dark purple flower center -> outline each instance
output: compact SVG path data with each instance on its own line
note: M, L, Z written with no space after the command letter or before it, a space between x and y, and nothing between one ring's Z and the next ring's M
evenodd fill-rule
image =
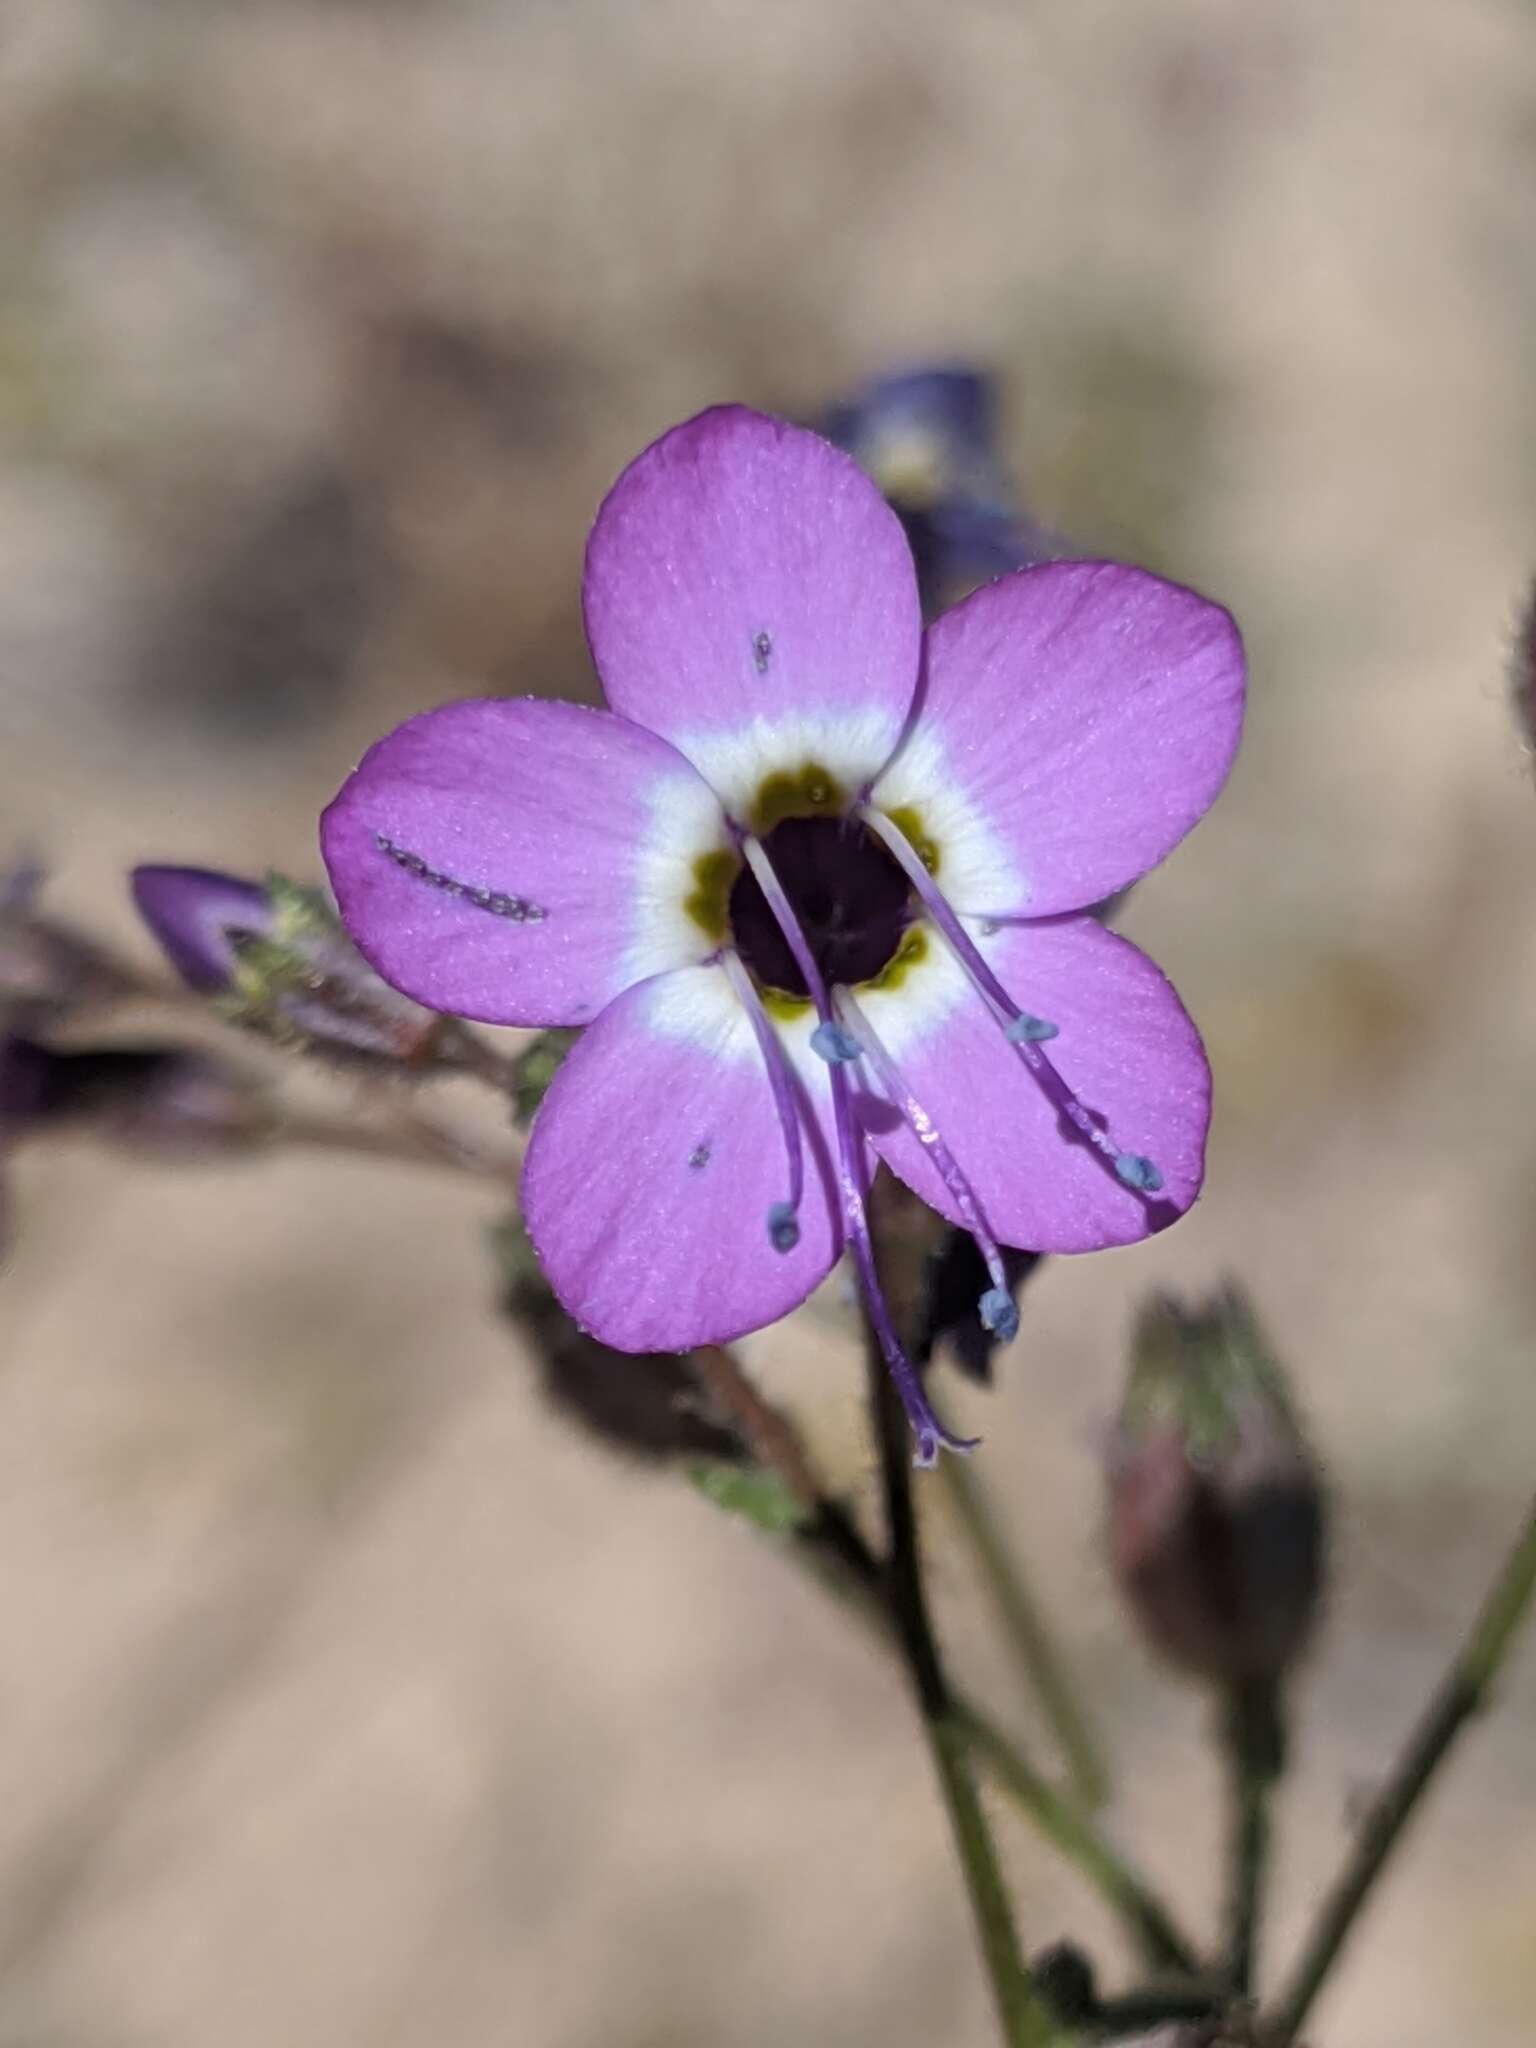
M784 820L766 833L762 842L827 985L857 986L878 977L894 957L910 919L911 886L898 864L865 826L848 818L798 817ZM728 909L731 932L739 954L759 986L803 999L811 994L781 928L750 868L744 866L731 888Z

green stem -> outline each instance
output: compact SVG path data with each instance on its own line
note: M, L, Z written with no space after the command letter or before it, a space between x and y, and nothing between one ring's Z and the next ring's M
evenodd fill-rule
M965 1535L972 1546L990 1594L1022 1672L1035 1693L1062 1751L1077 1802L1087 1810L1101 1806L1109 1792L1108 1774L1087 1709L1067 1675L1040 1610L1008 1548L983 1485L965 1460L950 1458L942 1462L943 1479Z
M1200 1961L1191 1943L1180 1932L1154 1892L1100 1830L1094 1818L1059 1791L1027 1762L1016 1747L984 1714L961 1699L954 1706L974 1752L1006 1792L1052 1843L1072 1862L1123 1922L1150 1967L1195 1976Z
M888 1575L842 1504L826 1492L792 1423L761 1396L727 1347L708 1347L692 1355L694 1368L719 1411L739 1430L759 1461L774 1470L807 1512L792 1553L824 1589L843 1597L889 1648L896 1644L897 1628ZM1192 1944L1179 1932L1153 1891L1104 1836L1096 1820L1035 1770L1009 1738L951 1682L947 1683L951 1716L996 1782L1061 1853L1074 1864L1124 1924L1151 1969L1197 1975L1198 1961Z
M880 1455L889 1542L888 1581L891 1613L945 1804L1006 2048L1047 2048L1057 2037L1054 2022L1036 1995L1021 1953L1011 1904L994 1843L974 1781L964 1726L958 1717L928 1613L910 1478L910 1443L905 1419L872 1336L867 1343L871 1420Z
M1231 1794L1231 1822L1226 1956L1228 1980L1237 1999L1250 1999L1254 1988L1258 1940L1269 1861L1271 1795L1284 1767L1284 1737L1277 1686L1269 1680L1234 1683L1225 1702L1222 1743L1229 1770Z
M1420 1799L1465 1724L1488 1705L1493 1684L1529 1614L1536 1591L1536 1508L1533 1504L1521 1536L1510 1553L1468 1637L1452 1661L1392 1773L1366 1816L1350 1859L1321 1908L1290 1983L1263 2037L1267 2048L1290 2048Z

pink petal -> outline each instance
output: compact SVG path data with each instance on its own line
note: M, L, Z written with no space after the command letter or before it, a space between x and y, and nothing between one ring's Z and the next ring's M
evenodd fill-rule
M826 1275L840 1250L841 1234L827 1149L818 1126L809 1127L800 1244L785 1255L768 1242L767 1213L786 1193L784 1149L760 1052L721 967L686 968L626 992L607 1008L567 1056L538 1112L524 1168L521 1197L527 1226L546 1274L565 1307L581 1325L621 1351L669 1350L725 1341L774 1321L796 1306Z
M1086 907L1138 878L1170 851L1209 807L1228 773L1241 731L1245 665L1238 632L1228 613L1194 593L1138 569L1107 563L1060 562L1031 567L979 589L928 629L921 709L902 752L876 786L875 801L887 809L914 806L941 852L940 881L959 910L1040 916Z
M628 467L603 503L589 540L583 588L587 636L611 707L669 738L702 769L727 804L745 814L764 774L813 759L855 788L874 776L897 742L917 684L921 622L914 571L901 524L851 458L814 434L739 407L720 407L671 430Z
M723 845L724 820L714 795L676 751L647 731L608 713L546 700L471 700L428 712L407 722L371 748L322 818L322 849L346 929L375 969L397 988L433 1008L490 1023L584 1024L625 987L653 973L703 957L718 943L685 913L697 858Z
M1059 1115L947 953L933 964L933 981L902 1003L902 992L869 992L865 1009L970 1182L1000 1242L1045 1252L1080 1252L1138 1240L1174 1221L1199 1195L1210 1108L1210 1074L1199 1036L1166 978L1144 954L1088 917L1007 927L977 941L993 970L1022 1007L1059 1025L1059 1035L1041 1047L1066 1082L1125 1150L1150 1157L1164 1178L1157 1195L1139 1196L1123 1185L1100 1154L1065 1133ZM956 1222L963 1221L921 1145L882 1108L874 1108L871 1132L878 1152L926 1201Z

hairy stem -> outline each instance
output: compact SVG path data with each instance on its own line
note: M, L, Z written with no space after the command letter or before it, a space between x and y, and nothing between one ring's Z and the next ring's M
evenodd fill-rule
M987 1587L1021 1671L1033 1691L1061 1749L1075 1797L1081 1806L1092 1810L1103 1803L1109 1791L1108 1775L1088 1711L1068 1676L1037 1603L1005 1541L984 1486L967 1460L952 1458L941 1461L941 1472L961 1527L974 1552Z
M1536 1507L1533 1503L1521 1535L1503 1565L1467 1639L1458 1650L1390 1776L1368 1812L1347 1865L1321 1907L1292 1978L1263 2036L1267 2048L1290 2048L1428 1785L1466 1723L1489 1705L1493 1685L1531 1609L1536 1591Z

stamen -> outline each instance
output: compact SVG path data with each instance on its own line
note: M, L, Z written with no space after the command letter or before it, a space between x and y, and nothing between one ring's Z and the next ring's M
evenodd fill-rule
M1002 1029L1063 1120L1101 1156L1123 1185L1138 1193L1154 1194L1163 1187L1163 1176L1151 1158L1121 1148L1077 1096L1040 1045L1058 1035L1059 1027L1021 1009L1001 984L898 825L871 805L862 805L856 815L883 841L902 867L933 920Z
M721 957L734 992L742 1003L759 1046L785 1146L789 1183L789 1200L771 1204L767 1216L767 1233L775 1250L785 1255L798 1245L800 1234L797 1215L803 1196L804 1176L802 1135L794 1079L786 1051L765 1012L749 975L734 950L726 949Z
M845 1234L854 1259L871 1326L913 1432L915 1442L914 1463L922 1469L934 1465L940 1448L967 1453L980 1439L961 1439L947 1430L931 1408L917 1372L900 1343L882 1295L868 1226L863 1171L863 1136L855 1129L846 1061L839 1057L828 1063L838 1154L838 1170ZM819 1029L839 1033L824 979L794 911L760 842L749 836L742 839L742 851L789 946L820 1019Z
M882 1294L868 1226L862 1159L863 1136L854 1127L848 1074L842 1065L832 1067L830 1077L839 1156L839 1172L845 1231L858 1274L872 1330L911 1427L915 1442L914 1463L920 1470L933 1467L941 1447L957 1453L968 1453L981 1439L961 1439L947 1430L931 1408L920 1378L899 1341Z
M993 1288L983 1293L978 1303L978 1315L983 1327L1005 1344L1011 1342L1019 1330L1019 1312L1011 1294L1006 1288Z
M926 1110L913 1095L897 1065L852 992L840 986L834 993L834 1001L893 1106L898 1109L941 1176L982 1256L992 1285L980 1298L977 1309L984 1326L1003 1342L1011 1341L1018 1329L1018 1314L1009 1289L1000 1250L987 1225L974 1190Z
M810 1039L811 1049L829 1065L848 1064L859 1058L861 1050L858 1040L835 1023L821 1023L813 1032Z

